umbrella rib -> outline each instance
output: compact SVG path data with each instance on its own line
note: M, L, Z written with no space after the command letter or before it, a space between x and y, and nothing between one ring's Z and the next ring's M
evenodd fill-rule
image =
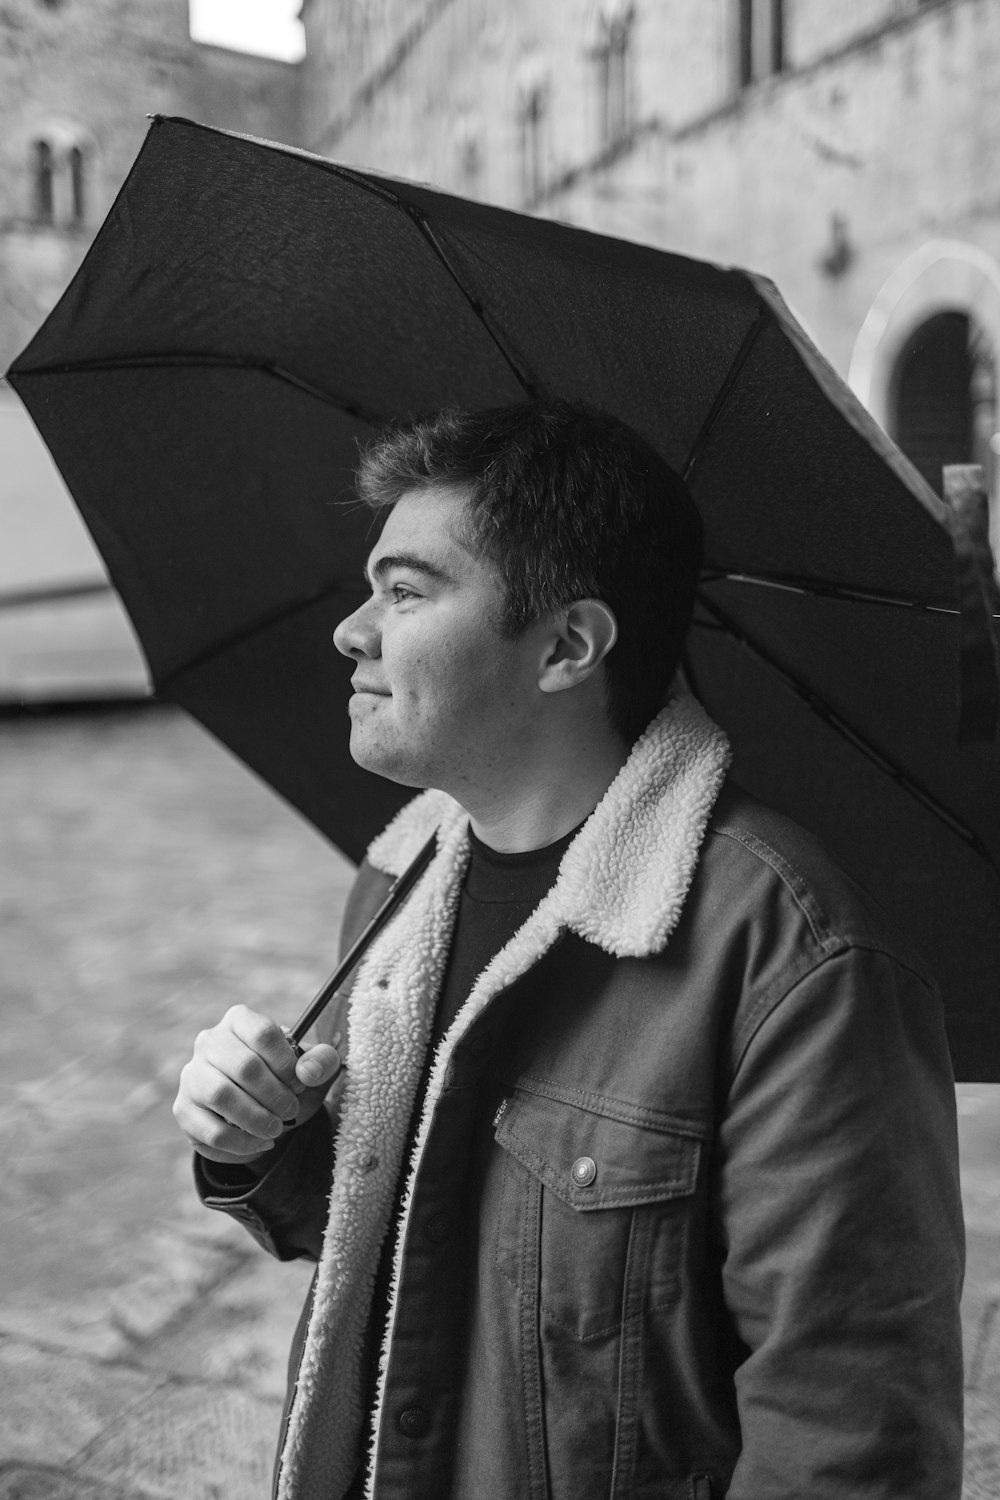
M374 427L384 425L386 418L381 414L370 411L354 402L348 402L311 383L273 362L223 355L166 352L146 355L126 355L104 359L49 363L16 372L18 379L38 375L88 373L133 369L181 367L239 369L254 370L281 380L327 404Z
M747 361L760 335L772 320L771 315L764 304L760 302L756 317L749 327L717 392L711 407L700 430L697 434L681 471L682 476L687 482L703 455Z
M933 604L912 597L855 589L842 585L821 580L806 580L776 575L758 575L722 570L705 570L702 576L702 583L733 582L764 587L801 596L813 596L902 608L918 612L958 617L961 612L955 607ZM1000 620L1000 614L994 613L992 618Z
M986 848L976 834L918 782L912 775L877 748L835 710L813 689L807 686L748 635L743 627L699 593L699 603L713 617L708 629L720 629L735 640L767 670L787 687L838 734L851 744L873 764L903 788L974 850L1000 880L1000 871ZM695 619L694 624L705 627L705 623Z
M425 217L420 210L400 199L399 206L414 223L434 253L451 277L454 283L527 396L533 399L537 394L536 387L521 370L511 354L487 320L486 311L481 301L472 294L465 286Z

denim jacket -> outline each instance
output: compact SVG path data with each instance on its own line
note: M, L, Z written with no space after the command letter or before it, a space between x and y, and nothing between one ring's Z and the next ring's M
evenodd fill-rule
M236 1215L277 1256L312 1256L319 1268L297 1336L275 1493L290 1500L444 1500L865 1500L957 1500L961 1493L962 1375L959 1310L963 1254L953 1087L939 997L919 963L808 834L725 783L726 742L691 700L675 701L653 725L566 855L553 891L480 978L435 1057L415 1143L407 1134L467 851L464 813L440 792L417 797L370 849L347 910L344 939L349 944L432 827L439 849L425 877L364 960L349 999L323 1023L348 1035L348 1071L319 1117L291 1138L262 1183L246 1193L202 1189L206 1202ZM371 1327L371 1284L388 1235L394 1272L387 1327ZM401 1170L407 1186L401 1213L393 1199Z

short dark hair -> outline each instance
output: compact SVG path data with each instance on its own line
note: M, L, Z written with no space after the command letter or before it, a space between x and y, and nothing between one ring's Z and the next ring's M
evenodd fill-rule
M407 491L445 484L462 491L468 505L462 540L474 554L491 564L503 588L504 606L497 627L502 636L513 639L537 620L582 598L599 598L615 612L620 636L606 659L607 706L611 722L631 745L663 704L679 660L690 621L703 550L701 519L683 480L644 439L616 418L578 403L549 399L480 411L447 410L406 427L385 429L362 451L357 479L358 494L373 510L392 505Z

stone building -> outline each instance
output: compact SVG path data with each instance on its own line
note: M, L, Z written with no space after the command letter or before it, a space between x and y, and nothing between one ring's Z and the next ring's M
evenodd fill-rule
M744 265L771 275L828 358L937 487L943 462L976 460L993 466L997 424L994 366L1000 343L1000 201L993 178L1000 149L1000 6L993 0L616 0L505 0L306 0L305 142L334 158L436 183L452 190L716 261Z
M187 0L5 0L0 6L0 373L29 339L75 272L143 141L149 113L180 114L234 129L296 143L301 139L299 67L196 43L190 38ZM0 699L141 689L146 675L115 600L100 588L104 572L24 411L0 377ZM50 592L90 586L94 592L71 592L54 602Z

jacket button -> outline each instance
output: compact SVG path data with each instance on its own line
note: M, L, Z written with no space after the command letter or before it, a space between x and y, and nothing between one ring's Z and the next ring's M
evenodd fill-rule
M451 1235L451 1221L448 1215L440 1213L432 1216L426 1224L426 1235L434 1243L439 1244L443 1242Z
M399 1415L397 1423L400 1433L412 1439L418 1439L426 1435L430 1427L430 1417L426 1410L420 1407L412 1407L403 1410Z
M589 1187L595 1180L597 1173L597 1168L593 1159L588 1156L582 1156L575 1161L571 1169L571 1175L574 1185L582 1188Z
M485 1031L480 1031L471 1038L467 1045L468 1055L475 1060L482 1060L490 1051L493 1044L493 1039L490 1033Z

